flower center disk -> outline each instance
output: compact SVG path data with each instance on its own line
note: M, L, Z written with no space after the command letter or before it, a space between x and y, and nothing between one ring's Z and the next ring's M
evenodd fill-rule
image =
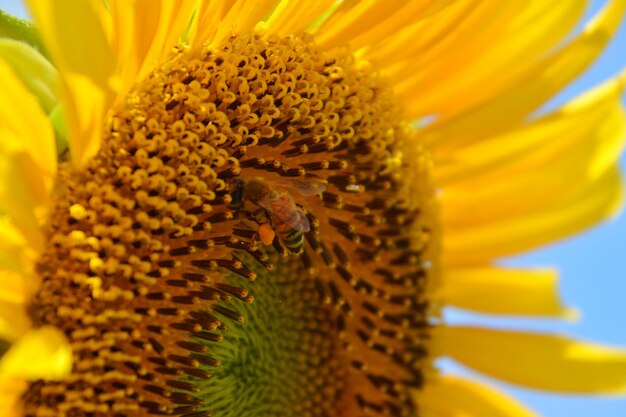
M53 213L47 227L47 246L36 268L43 282L29 309L35 325L53 324L64 331L73 348L74 370L66 380L33 382L25 396L26 415L119 416L179 415L188 417L361 416L417 416L413 392L421 384L427 360L428 321L425 288L436 260L434 195L428 179L428 156L416 145L411 127L403 121L390 90L367 65L346 52L321 52L309 37L282 38L258 33L231 38L218 47L187 51L181 46L163 66L147 77L114 112L106 126L101 150L83 169L64 165L60 169ZM294 180L324 182L323 193L305 196L288 189L279 192L294 204L288 210L305 216L311 230L294 233L295 223L282 224L271 208L248 201L234 205L242 192L232 184L253 178L261 180L273 190ZM269 226L278 232L270 245L259 239L259 229ZM302 252L289 250L301 243Z

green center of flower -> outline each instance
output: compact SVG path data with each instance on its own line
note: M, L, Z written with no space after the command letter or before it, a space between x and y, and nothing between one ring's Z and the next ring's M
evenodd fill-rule
M412 140L412 131L403 120L390 91L367 66L349 54L321 52L310 39L253 34L232 38L216 49L180 50L141 83L113 114L105 130L102 148L85 168L60 167L55 208L48 225L46 250L36 268L44 281L29 309L35 325L52 324L65 331L74 351L74 371L67 380L34 382L25 396L26 415L160 415L232 417L417 415L413 390L419 388L427 361L428 316L425 286L436 258L434 194L428 181L428 157ZM253 198L244 186L252 179L264 185L265 191Z
M211 354L221 359L221 366L212 371L212 378L198 385L201 396L210 407L212 414L226 417L251 416L313 415L318 416L332 415L340 395L345 387L346 371L335 358L339 348L338 333L331 310L320 302L319 294L313 280L301 278L302 272L297 257L284 260L276 260L276 269L271 272L260 266L254 271L259 275L254 283L245 282L243 277L229 276L229 282L246 287L255 295L254 303L240 303L237 310L246 318L244 323L232 323L222 342L211 346ZM255 265L253 258L242 257L246 264Z

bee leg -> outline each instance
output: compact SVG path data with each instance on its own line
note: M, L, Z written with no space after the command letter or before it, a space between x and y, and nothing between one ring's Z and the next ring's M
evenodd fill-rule
M253 230L253 228L248 222L244 221L241 221L237 223L233 226L236 228L247 230Z
M259 243L259 239L256 225L252 224L251 225L251 221L242 221L234 225L232 232L233 236L239 238L243 238L242 242L244 242L249 246L251 250L256 250Z
M284 246L280 240L281 239L274 239L272 243L272 245L277 252L278 253L284 258L288 256L289 256L290 253L288 249Z
M260 225L265 223L269 223L269 218L268 218L266 210L262 209L258 209L251 213L251 219Z

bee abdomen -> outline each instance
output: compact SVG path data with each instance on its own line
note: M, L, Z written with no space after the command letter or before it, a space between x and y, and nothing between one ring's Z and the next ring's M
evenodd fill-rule
M281 240L283 244L290 252L294 254L298 254L302 252L303 244L304 246L304 235L302 231L294 230L290 230L289 232L281 236Z

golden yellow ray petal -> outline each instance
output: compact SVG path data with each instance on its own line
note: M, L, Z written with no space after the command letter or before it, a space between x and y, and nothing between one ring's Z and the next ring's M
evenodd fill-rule
M213 1L203 0L200 4L197 10L198 17L194 24L190 38L191 45L196 47L205 43L216 44L231 34L249 31L272 11L280 0L264 0L255 2L251 2L243 0L229 0Z
M41 107L38 101L22 83L6 62L0 61L0 88L2 92L2 97L0 103L0 128L3 132L10 131L14 136L13 140L3 137L1 147L4 152L10 153L20 151L29 152L47 178L50 183L56 170L56 153L53 129ZM51 187L51 183L47 185Z
M0 247L0 275L4 271L12 271L10 272L18 271L22 268L22 264L19 256L21 251L24 247L16 246L11 247ZM0 299L1 299L4 294L0 294ZM0 288L2 288L2 284L0 284ZM1 240L1 233L0 238Z
M0 270L3 271L19 272L25 270L22 263L23 257L28 257L27 242L15 225L7 216L0 216ZM2 287L4 279L0 281L0 299L4 295Z
M156 60L160 62L170 53L173 46L180 42L181 39L191 22L197 7L198 0L178 0L174 1L167 1L168 7L163 12L163 26L158 33L159 45ZM143 64L150 69L155 63L148 60Z
M109 1L102 1L100 2L96 2L94 5L95 12L100 21L100 24L105 35L108 40L113 56L119 56L116 45L114 45L114 31L113 27L114 19L110 5Z
M265 27L283 36L304 31L309 25L320 17L335 4L335 0L305 0L307 1L282 0L265 23Z
M112 47L115 53L118 66L117 71L120 81L118 99L136 83L142 79L160 62L171 52L172 47L178 43L184 31L191 20L197 0L138 0L134 2L111 2L112 30Z
M156 9L150 7L144 11L146 23L141 31L136 27L136 23L135 7L138 2L121 2L117 1L110 4L110 8L104 15L106 16L103 25L108 33L109 41L113 56L116 57L116 67L114 71L118 74L119 88L120 92L128 90L134 81L134 76L139 72L142 61L148 51L142 50L145 44L140 45L136 44L138 37L145 33L153 34L158 16ZM116 100L120 100L121 93L117 95Z
M48 326L31 330L19 339L0 360L0 375L4 375L31 380L41 379L58 380L67 376L72 369L72 355L71 348L63 333L54 327Z
M609 170L596 181L590 182L575 194L552 205L499 221L461 228L448 227L445 231L443 261L446 266L461 265L478 265L487 263L492 259L525 251L566 237L579 232L605 219L616 212L622 200L623 186L618 169L614 168Z
M7 224L6 219L0 219L0 304L8 308L13 308L18 305L23 307L37 289L39 284L39 278L28 270L32 268L32 260L35 254L29 254L29 250L25 246L26 242L19 236L19 242L10 235L14 233L11 229L16 229L12 226L7 228ZM17 313L5 314L1 316L8 320L8 323L0 325L0 333L7 337L7 329L13 329L12 324L13 316L19 314L23 314L23 311L11 310ZM17 328L23 328L18 323ZM19 323L26 323L23 319Z
M4 417L22 417L23 415L21 408L21 401L18 401L27 387L27 382L20 379L0 375L0 408Z
M0 134L2 138L0 145L0 177L5 179L0 186L0 206L5 213L11 216L14 222L33 249L38 250L43 242L39 226L45 217L56 168L56 153L53 129L34 96L25 88L10 68L5 62L0 62L0 88L3 92L0 108Z
M488 329L484 328L459 326L460 327L441 327L436 330L436 337L441 337L443 353L474 369L494 377L519 385L545 390L564 392L596 394L622 394L626 392L626 350L572 340L563 336Z
M33 282L31 275L26 272L4 270L0 270L0 302L18 304L22 304L26 303L32 293L36 290L36 286Z
M7 216L0 215L0 248L3 249L14 246L21 246L25 244L25 240L19 231Z
M454 47L459 38L466 37L470 34L476 39L494 42L496 38L492 36L478 35L478 30L486 32L493 27L502 28L502 21L508 21L513 13L521 10L522 3L505 2L477 2L473 0L457 0L439 12L398 31L383 42L376 43L368 47L366 51L362 51L363 56L374 61L388 76L392 74L390 68L401 62L404 67L409 61L416 64L413 68L414 76L426 61L422 60L422 55L431 54L441 49ZM486 48L485 43L480 41L466 47L475 47ZM486 14L492 15L492 19L487 19Z
M448 232L447 245L455 254L456 262L463 263L473 256L479 259L487 259L486 248L498 239L498 229L526 235L519 227L530 225L530 219L548 218L561 206L570 214L578 200L592 202L585 194L585 189L613 206L619 193L597 185L599 176L605 175L604 185L616 180L605 171L617 162L626 141L626 118L619 102L624 86L622 77L618 77L571 102L561 110L517 131L485 141L459 151L449 158L460 158L447 166L459 165L447 171L448 180L441 197L443 209L442 220ZM555 234L557 225L548 225L543 234L536 228L534 242L545 242L548 235L557 238L565 235ZM521 243L527 239L523 238L517 242L518 250L528 249L530 242ZM506 244L493 249L503 254L513 249ZM446 178L446 163L439 163L441 171L436 174ZM600 221L602 207L596 206L598 211L590 216ZM578 229L590 224L588 219L582 219ZM506 178L506 181L492 182L493 177ZM570 221L561 217L557 223L564 224ZM475 231L471 244L466 240ZM504 150L504 143L510 146L510 150ZM459 175L461 170L468 173L463 176Z
M72 158L76 163L81 164L98 151L103 118L113 96L110 85L115 63L109 44L98 13L94 6L94 2L69 0L28 0L29 8L46 42L46 46L63 79L62 97L66 114Z
M437 0L405 2L407 1L383 1L345 2L340 5L316 31L316 41L325 48L349 43L352 50L357 50L362 47L377 42L384 42L390 36L396 34L406 26L423 19L453 4L457 0Z
M385 75L393 77L398 82L403 80L393 75L403 71L409 63L412 67L412 75L417 76L424 65L429 62L426 57L440 59L439 54L445 59L450 59L448 55L451 49L456 49L455 54L470 57L478 53L474 48L483 50L498 39L496 35L521 9L523 2L497 2L489 1L477 2L473 0L457 0L440 12L400 30L383 42L375 43L362 52L365 58L375 61L378 66L383 69ZM466 44L464 48L458 48L458 39L467 39L471 37L476 41L471 44ZM398 62L401 66L392 69ZM497 15L497 19L492 18Z
M281 0L262 0L251 3L239 0L243 4L240 10L237 17L233 19L233 29L235 33L243 33L253 28L273 10L279 2ZM222 33L227 34L228 31Z
M598 135L597 131L619 129L621 108L621 99L624 89L624 81L617 77L579 96L561 108L534 121L522 128L515 128L496 136L485 138L469 145L457 148L437 156L436 182L444 187L453 185L484 175L492 176L494 170L508 169L509 171L534 170L540 164L546 166L576 148L583 146L590 148L591 139L595 138L599 148L595 152L599 154L592 169L593 172L602 172L608 164L614 163L623 148L622 140L615 134L611 134L615 140L608 140ZM611 118L613 125L606 120Z
M13 222L27 240L28 244L33 251L38 252L43 248L43 237L40 226L48 209L49 202L47 185L44 179L44 173L36 162L31 154L24 151L17 151L9 154L5 153L0 154L0 176L8 180L0 182L0 208L5 213L11 216ZM2 135L3 140L16 141L20 139L9 132Z
M418 56L422 64L418 74L410 70L413 60L407 61L403 73L404 79L398 87L398 91L405 91L410 94L419 91L420 103L412 105L412 110L425 114L432 112L439 114L457 112L494 95L498 91L505 89L517 75L527 70L568 34L581 17L586 5L586 0L577 0L568 2L550 3L539 1L532 1L511 19L508 25L500 28L500 32L495 41L488 41L492 46L485 45L470 56L464 51L459 54L450 51L444 56L440 51L435 58L428 49ZM457 39L456 48L466 45L468 39ZM458 60L461 54L464 60ZM477 35L467 34L472 37Z
M192 47L197 47L205 43L213 40L219 25L223 20L237 0L217 0L213 1L207 0L203 0L199 5L196 12L197 17L192 27L189 41Z
M445 375L428 382L418 394L418 402L421 411L425 417L445 416L454 417L538 417L535 413L524 406L516 400L491 387L451 375Z
M521 270L507 269L490 266L468 268L450 268L444 270L441 288L432 297L444 305L458 307L483 313L514 315L552 316L572 319L576 317L575 311L567 308L562 305L558 292L558 273L553 270L544 269L538 270ZM511 295L502 297L504 293Z
M579 192L617 163L626 141L626 117L620 103L618 94L613 94L614 98L582 112L576 111L564 117L548 117L545 123L539 122L511 134L499 137L467 150L466 154L459 152L455 156L471 159L473 155L485 163L485 167L469 168L465 177L458 176L452 183L442 183L444 190L441 199L444 208L442 218L447 227L452 230L502 221L555 205ZM492 152L495 156L491 161L489 157L478 156L476 147L484 153ZM504 151L503 146L504 141L512 146L513 152ZM506 181L493 182L493 177L506 178Z
M316 39L317 43L327 48L340 44L345 44L382 21L387 20L397 12L397 10L403 6L405 2L400 0L382 1L371 0L369 1L345 1L341 3L318 29ZM428 1L415 1L416 7L427 7Z
M516 125L520 125L530 113L579 75L594 61L613 36L620 23L626 7L626 0L613 0L607 4L601 13L585 27L580 34L564 46L536 61L529 67L514 77L488 97L476 92L483 89L496 80L488 79L469 90L460 91L446 98L447 102L441 101L443 96L439 99L445 107L454 101L456 108L432 107L425 111L438 114L438 120L424 131L423 141L433 147L449 149L466 144ZM415 104L408 112L418 118L421 112L416 110L416 106L422 106L423 100L414 100ZM479 103L469 98L478 93L483 101ZM448 84L456 84L448 80Z
M31 325L31 322L26 312L25 305L21 302L17 302L5 301L0 298L0 339L11 342L16 340L27 332ZM0 271L0 277L4 278L2 271Z

